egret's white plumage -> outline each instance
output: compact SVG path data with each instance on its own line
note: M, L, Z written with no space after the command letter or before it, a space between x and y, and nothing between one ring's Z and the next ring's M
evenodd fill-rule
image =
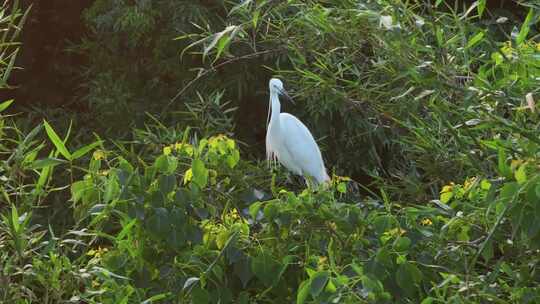
M281 105L279 99L280 94L286 94L282 82L278 79L274 78L269 81L270 97L269 120L266 137L266 143L267 159L272 162L278 161L289 170L295 174L304 176L307 180L312 179L319 184L329 180L319 148L308 128L296 117L288 113L281 113L280 110Z

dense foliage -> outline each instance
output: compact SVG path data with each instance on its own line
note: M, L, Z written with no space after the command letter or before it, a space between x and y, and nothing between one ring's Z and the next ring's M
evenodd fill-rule
M486 0L458 7L439 0L414 5L406 1L246 1L221 4L210 1L96 1L83 17L93 32L78 48L93 57L85 73L89 94L84 97L101 128L92 133L45 121L37 124L28 118L6 114L12 101L0 102L0 302L11 303L531 303L539 303L540 221L540 145L537 100L540 80L539 6L533 2L523 6L524 18L486 9ZM271 171L260 159L255 148L243 148L235 138L245 116L240 108L234 118L234 108L259 95L271 73L280 75L298 100L292 112L298 113L320 140L328 167L343 175L370 177L367 184L334 174L329 189L305 189L283 170ZM7 2L0 8L2 87L6 86L19 45L15 41L28 13ZM266 109L261 101L249 107ZM127 123L120 117L137 117ZM265 114L259 118L264 129Z

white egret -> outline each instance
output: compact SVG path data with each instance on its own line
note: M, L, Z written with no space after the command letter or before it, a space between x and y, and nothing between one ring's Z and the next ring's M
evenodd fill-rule
M266 140L266 146L267 158L272 164L277 160L284 166L293 173L304 177L309 187L312 179L316 184L320 184L330 180L325 168L320 150L312 135L306 126L296 117L288 113L280 113L281 105L279 99L279 95L285 95L288 99L292 101L284 89L283 84L279 79L272 78L269 83L270 94L269 109L269 122L267 127Z

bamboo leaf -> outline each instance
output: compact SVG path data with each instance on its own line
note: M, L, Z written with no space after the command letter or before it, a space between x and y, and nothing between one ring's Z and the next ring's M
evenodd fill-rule
M12 104L14 100L13 99L5 101L0 104L0 112L4 111L6 109Z
M72 160L72 156L71 154L64 144L64 143L57 134L47 121L44 120L44 125L48 136L57 149L66 159L71 160Z

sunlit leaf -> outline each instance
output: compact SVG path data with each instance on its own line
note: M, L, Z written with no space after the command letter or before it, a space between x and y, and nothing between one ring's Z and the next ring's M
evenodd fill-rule
M71 160L72 156L64 144L64 143L57 134L47 121L44 121L44 125L48 136L57 149L67 160Z

